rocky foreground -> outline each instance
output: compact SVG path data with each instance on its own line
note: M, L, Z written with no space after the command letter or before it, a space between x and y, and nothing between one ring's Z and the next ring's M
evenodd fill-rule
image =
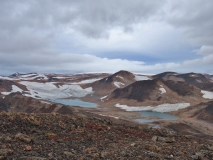
M77 116L72 116L57 114L36 114L12 113L0 112L0 160L7 159L34 160L77 159L87 160L88 159L124 159L174 159L178 160L193 159L213 159L213 142L202 139L198 139L191 137L182 135L176 132L163 129L156 129L143 126L132 126L119 123L115 123L108 119L89 118Z

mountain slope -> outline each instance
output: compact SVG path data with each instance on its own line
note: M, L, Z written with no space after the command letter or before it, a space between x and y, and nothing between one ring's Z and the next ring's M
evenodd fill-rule
M17 83L19 82L8 80L0 79L0 92L2 92L6 94L8 94L5 92L14 92L18 91L22 92L23 91L27 91L26 85L25 87L24 85Z
M90 84L84 85L84 87L92 87L95 92L96 95L106 95L110 93L115 89L118 88L122 88L128 86L130 84L131 84L136 81L135 79L135 75L130 72L121 70L123 71L116 72L116 73L109 76L100 80Z
M172 72L163 72L165 73L158 74L153 76L153 78L159 78L165 80L179 81L187 83L195 86L199 88L204 90L213 91L213 84L212 80L211 80L204 75L196 73L176 74L178 73Z
M196 117L197 119L206 121L210 123L213 123L213 101L209 102L201 104L202 105L206 106L204 107L203 108L196 111L193 115L193 117Z
M200 89L192 85L182 82L166 81L159 79L156 79L152 80L138 81L126 87L114 90L107 98L109 101L124 102L125 104L129 104L142 105L142 104L147 105L157 105L167 103L176 103L185 102L194 103L202 100L202 94ZM134 101L129 101L129 100L133 100Z

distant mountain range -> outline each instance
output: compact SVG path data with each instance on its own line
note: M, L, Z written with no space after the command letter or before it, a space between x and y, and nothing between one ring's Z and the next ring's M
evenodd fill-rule
M18 97L22 96L40 100L67 98L77 98L90 100L101 105L103 104L121 108L131 110L131 107L139 107L140 110L144 108L151 107L151 109L158 107L158 111L166 112L167 111L173 111L190 106L195 106L201 103L206 104L207 108L201 112L207 111L210 113L211 100L213 100L213 84L212 75L193 73L179 74L175 72L166 72L150 76L148 75L135 74L124 70L111 74L106 73L78 74L73 75L59 74L40 74L36 73L22 74L16 73L7 77L0 76L0 94L2 98L7 97L14 97L14 94L19 93ZM7 101L7 105L14 102ZM159 107L163 107L162 111ZM202 117L200 113L198 117ZM169 106L174 107L169 109ZM193 113L194 116L197 113ZM165 110L165 105L167 109Z

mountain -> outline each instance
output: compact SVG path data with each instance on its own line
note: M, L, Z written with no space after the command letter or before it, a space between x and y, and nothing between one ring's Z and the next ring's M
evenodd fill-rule
M30 73L23 74L18 72L17 72L13 74L8 77L16 77L23 76L34 75L38 75L38 74L34 72Z
M164 73L160 73L153 76L151 77L155 78L167 80L172 80L172 77L174 77L179 74L175 72L162 72Z
M100 80L94 82L90 84L85 85L84 87L92 87L95 92L96 95L105 95L109 94L114 90L117 88L123 88L136 81L135 76L133 73L126 71L122 70L118 72L116 72L116 73L106 77Z
M3 93L7 94L8 93L9 95L9 92L15 92L19 91L22 92L23 90L26 91L27 91L27 90L26 86L23 85L15 81L0 79L0 92Z
M171 80L167 80L167 81L160 79L155 78L157 79L150 80L138 81L123 88L119 88L114 90L107 98L109 101L124 102L129 105L132 103L136 105L156 105L166 103L171 103L171 104L175 103L186 102L193 103L199 101L203 99L202 96L201 90L195 86L186 83L181 81L176 82ZM130 100L134 100L134 102L132 101L128 101Z
M180 74L173 72L163 72L165 73L158 74L153 76L153 78L159 78L165 80L179 81L187 83L195 86L199 88L204 90L213 91L213 84L212 80L208 78L205 75L196 73L191 72L193 73Z
M213 80L213 75L209 74L204 74L205 77L211 80Z
M0 95L7 95L11 93L20 92L22 93L22 95L35 98L48 99L68 98L73 97L83 97L88 94L92 94L93 92L91 87L83 89L81 85L94 82L95 81L102 79L104 77L108 76L109 74L104 73L82 74L73 75L55 74L41 74L32 73L23 75L18 75L15 77L8 77L0 76Z

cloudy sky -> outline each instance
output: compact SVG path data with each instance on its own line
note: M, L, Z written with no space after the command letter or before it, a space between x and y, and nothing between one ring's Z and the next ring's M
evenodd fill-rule
M172 0L163 0L159 1L153 0L56 0L21 0L17 1L13 0L1 0L0 6L0 75L8 75L15 72L25 73L27 72L50 73L68 73L91 72L115 72L122 69L138 73L157 73L165 71L175 71L180 73L187 72L213 73L213 2L208 0L195 0L191 1L181 0L176 1Z

